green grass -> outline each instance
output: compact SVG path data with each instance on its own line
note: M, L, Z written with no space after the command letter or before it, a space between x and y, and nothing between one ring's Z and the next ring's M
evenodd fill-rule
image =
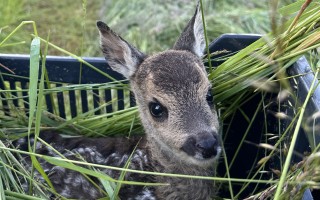
M265 114L264 120L260 143L252 144L260 148L264 156L257 158L246 179L238 179L230 176L229 170L236 155L228 155L221 164L226 168L226 175L219 177L197 177L184 175L152 173L156 175L178 177L197 178L215 181L218 187L227 187L228 194L223 197L233 199L242 196L241 192L250 184L266 183L270 185L269 190L260 191L255 188L250 195L257 196L266 195L276 199L288 199L290 194L282 190L284 185L297 196L302 194L304 188L319 188L319 170L320 156L318 152L320 147L314 145L310 156L306 156L302 162L296 165L290 163L293 153L293 147L297 141L297 131L304 127L303 115L306 103L314 91L309 91L308 98L304 101L291 106L295 113L287 129L270 133L267 127L270 102L265 97L273 83L281 84L283 91L289 90L286 80L294 77L287 77L282 72L300 56L312 49L319 48L319 28L312 29L319 18L319 5L314 4L309 10L305 11L294 28L290 30L295 15L301 6L299 2L280 10L289 21L282 26L280 17L274 14L269 16L268 1L241 1L234 4L230 1L204 1L205 15L209 41L224 32L249 33L263 33L271 31L266 40L262 39L232 57L213 71L208 77L214 82L215 99L220 109L222 120L230 119L237 110L247 122L246 132L250 130L257 113ZM92 56L101 55L98 45L95 21L100 19L105 21L126 39L145 51L152 52L166 49L170 47L194 10L195 3L182 3L185 1L123 1L95 1L95 3L84 1L75 3L70 1L47 2L39 1L14 1L0 0L1 5L7 5L0 8L1 13L6 13L5 21L1 21L0 48L2 52L26 53L32 55L31 64L32 70L29 96L30 110L32 114L28 117L11 103L12 117L0 114L0 138L15 139L31 132L37 135L41 129L58 129L67 134L75 135L98 136L108 133L112 135L123 133L127 135L141 131L136 108L128 108L123 111L94 115L94 110L90 109L87 113L79 113L76 118L60 119L58 113L49 113L37 108L46 106L41 97L49 92L53 97L58 92L89 90L95 85L75 85L71 88L66 86L44 89L45 73L41 73L41 83L37 84L40 48L44 55L51 54L71 56L77 58L86 67L94 68L78 56ZM121 179L115 180L99 172L99 168L111 168L122 172L151 173L91 164L81 161L72 161L35 154L32 146L27 153L8 148L8 141L3 139L0 143L0 198L19 198L31 199L44 198L47 192L55 192L50 186L50 181L46 178L47 185L32 180L32 174L25 169L13 155L14 153L31 155L34 166L38 171L42 171L37 159L42 158L53 164L76 170L83 174L101 178L105 193L114 196L118 189L114 184L147 184L149 183L127 182ZM255 96L261 97L252 117L239 106ZM33 193L36 197L22 191L18 176L28 180L33 186ZM25 23L3 44L3 39L20 24L22 20L35 20L36 23ZM267 162L279 158L281 165L278 169L268 169ZM128 86L116 82L104 85L104 89L116 89ZM312 66L316 72L319 68L319 60L314 52ZM10 88L1 91L10 102L13 97ZM279 108L275 114L277 125L281 123L281 116L285 117ZM242 185L241 191L233 191L233 184ZM271 180L263 179L261 173L270 173ZM238 149L247 142L244 136ZM99 109L103 108L111 102L104 102ZM224 136L228 134L228 126L225 126ZM270 24L272 17L278 18ZM46 61L44 56L40 62ZM297 98L291 93L292 99Z
M0 25L0 41L17 26L22 21L35 21L38 27L39 35L44 36L50 34L50 42L64 49L77 55L86 56L102 56L98 47L97 30L94 23L98 20L102 20L111 26L114 30L143 51L150 53L164 50L170 48L188 20L196 5L196 1L186 2L182 0L173 1L175 0L161 1L157 0L135 1L120 0L72 1L73 0L59 1L21 0L0 0L0 11L2 18ZM268 7L269 1L265 0L259 1L255 0L251 1L240 0L236 2L228 0L226 1L204 1L205 15L206 15L208 36L210 41L224 33L254 33L263 34L270 31ZM27 33L32 30L28 27L25 28L12 38L11 42L26 42L23 44L10 48L2 49L2 53L23 53L28 54L29 48L28 44L31 40L31 36ZM53 49L49 49L48 55L65 55L59 51ZM281 1L281 4L286 4L292 1Z

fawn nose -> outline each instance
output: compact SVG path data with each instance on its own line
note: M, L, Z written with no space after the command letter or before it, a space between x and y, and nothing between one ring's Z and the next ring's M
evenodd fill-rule
M201 160L204 159L208 159L216 157L220 152L221 147L220 146L218 137L216 133L214 132L200 132L199 134L191 136L187 139L181 148L181 150L182 150L190 156L194 157Z
M218 154L219 142L219 141L215 133L210 133L212 134L202 134L197 138L196 143L195 145L198 152L201 153L202 157L205 159L213 157L217 155Z

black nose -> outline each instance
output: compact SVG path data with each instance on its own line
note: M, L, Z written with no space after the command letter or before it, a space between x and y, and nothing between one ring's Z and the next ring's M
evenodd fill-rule
M217 134L202 134L197 138L196 145L197 151L202 154L202 157L206 159L209 158L216 156L218 153L219 141L216 135Z

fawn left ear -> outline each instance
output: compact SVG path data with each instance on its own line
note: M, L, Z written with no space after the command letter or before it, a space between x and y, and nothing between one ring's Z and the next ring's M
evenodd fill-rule
M112 69L120 73L127 78L130 78L135 72L137 67L142 63L146 56L132 45L131 45L110 29L104 22L98 21L97 24L100 34L101 49L108 63Z
M202 57L205 48L204 33L203 28L202 17L200 7L200 3L199 1L194 15L189 22L174 45L173 49L180 50L186 50L191 52L200 57Z

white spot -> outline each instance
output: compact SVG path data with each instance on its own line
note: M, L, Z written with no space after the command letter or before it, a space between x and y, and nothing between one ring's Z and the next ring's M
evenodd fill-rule
M143 193L135 197L136 200L154 200L156 199L152 191L151 191L147 188L146 188L141 192Z
M76 187L82 184L83 182L83 177L81 176L78 176L74 177L74 178L71 184L73 184L71 185Z
M59 155L55 154L57 153L53 151L51 147L47 146L45 146L46 149L48 153L47 154L47 155L55 157Z
M117 166L122 166L123 165L127 162L128 158L128 155L126 154L125 153L117 164L119 165Z
M70 184L72 181L72 177L71 176L67 176L67 178L63 179L63 182L66 184Z
M23 138L18 139L17 142L18 145L22 145L22 144L26 143L26 138L23 137Z
M38 142L36 144L36 149L38 149L42 148L42 143Z
M84 148L79 148L74 151L78 152L80 154L86 153L85 152Z
M66 197L66 198L70 198L70 193L71 195L70 189L66 184L64 188L60 193L60 195Z

